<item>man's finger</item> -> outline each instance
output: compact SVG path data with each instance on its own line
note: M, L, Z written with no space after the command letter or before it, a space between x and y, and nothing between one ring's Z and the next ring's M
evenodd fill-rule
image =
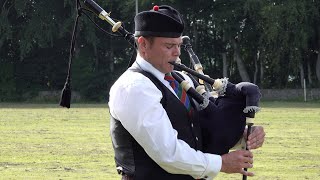
M255 128L252 132L252 134L251 132L248 138L250 140L255 137L263 138L265 135L265 133L262 127L255 127Z
M253 164L253 158L251 157L245 157L244 160L245 163L248 163ZM250 166L250 168L251 168L251 167Z
M251 152L247 150L245 150L243 154L243 156L253 158L253 156L252 152Z
M242 168L242 171L240 173L247 176L254 176L254 173L252 172L244 171Z

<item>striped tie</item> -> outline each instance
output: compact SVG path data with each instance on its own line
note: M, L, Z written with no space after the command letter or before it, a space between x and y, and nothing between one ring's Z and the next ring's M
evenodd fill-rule
M170 73L169 73L165 75L164 79L168 81L170 85L173 89L176 94L187 109L189 113L190 114L192 110L192 108L190 102L189 97L188 97L186 92L178 82L174 79Z

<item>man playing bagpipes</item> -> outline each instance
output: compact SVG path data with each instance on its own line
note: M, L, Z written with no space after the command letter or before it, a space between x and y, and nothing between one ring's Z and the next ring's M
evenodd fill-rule
M174 66L168 63L173 62L180 56L181 37L185 26L178 11L169 6L155 6L152 10L139 13L135 18L135 35L138 48L135 61L130 68L119 77L110 90L109 106L111 117L110 131L115 154L115 159L118 172L122 175L122 179L151 180L170 180L213 179L219 172L232 173L239 173L253 177L253 172L244 171L244 168L253 168L253 154L248 150L237 150L221 155L202 152L203 147L199 116L197 105L194 101L180 86L171 75L177 75L173 70ZM262 127L256 125L248 139L247 144L249 149L259 148L264 142L264 131ZM183 74L178 75L192 84L191 78Z

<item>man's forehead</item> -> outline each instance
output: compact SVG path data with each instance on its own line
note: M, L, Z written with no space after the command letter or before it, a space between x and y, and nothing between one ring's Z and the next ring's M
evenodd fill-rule
M182 39L181 37L175 38L160 37L156 37L155 40L157 40L162 43L171 44L180 44L182 43Z

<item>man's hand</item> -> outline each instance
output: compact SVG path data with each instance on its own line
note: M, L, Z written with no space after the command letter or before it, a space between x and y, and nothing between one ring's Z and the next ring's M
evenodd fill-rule
M253 126L252 129L252 131L249 136L247 142L247 147L249 150L252 149L256 149L262 146L264 142L265 138L265 134L264 130L262 126ZM247 135L247 128L244 132L244 136L246 139Z
M239 173L247 176L251 176L255 175L251 172L245 171L244 170L243 168L252 168L253 166L253 155L250 151L246 150L239 150L231 152L230 152L221 156L222 158L222 163L221 172L230 173Z

